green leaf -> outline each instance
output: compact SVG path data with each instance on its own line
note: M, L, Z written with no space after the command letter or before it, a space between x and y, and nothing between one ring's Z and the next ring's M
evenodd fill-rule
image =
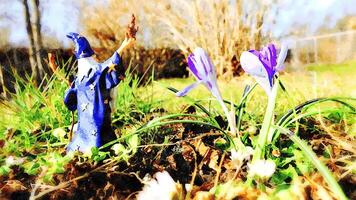
M26 173L30 175L35 175L39 173L40 168L40 164L38 163L29 162L27 163L26 163L23 165L25 170L24 169L25 173Z
M0 176L7 176L10 172L11 170L9 166L4 165L0 167Z
M97 154L98 156L99 150L97 147L92 147L91 150L92 155L91 156L92 160Z
M340 123L343 118L343 113L336 111L331 113L327 116L328 119L334 123Z
M308 159L318 170L326 181L331 189L340 199L344 200L348 199L347 198L344 192L334 177L334 176L324 164L319 160L317 156L313 151L307 144L307 143L299 138L299 137L289 130L279 126L273 126L283 133L290 137L291 140L300 148L304 155L304 157Z
M136 149L139 144L139 139L138 134L135 134L133 135L127 139L127 143L130 148L132 149Z
M276 184L277 185L289 183L294 177L298 176L298 175L295 169L292 165L289 165L287 169L277 170L277 172L273 175L271 179L272 183Z
M231 149L235 147L232 144L234 143L229 142L223 138L219 138L215 140L214 143L217 148L225 150L226 149ZM233 140L235 144L235 141L236 143L240 141L236 141L239 139L238 138L234 138Z
M100 151L97 147L92 147L91 150L92 154L91 156L92 160L93 160L97 162L104 160L107 156L108 154L109 156L109 152L104 152Z
M54 183L53 176L53 174L50 174L48 173L44 175L43 180L45 183Z
M112 151L113 149L116 155L120 155L123 154L126 149L122 144L116 144L112 146Z
M307 159L305 159L305 155L299 150L295 150L294 153L294 155L296 163L297 168L298 168L303 175L307 175L313 172L314 168L313 164Z
M323 152L323 156L326 158L331 158L332 151L332 147L329 145L327 146L326 146L324 151Z

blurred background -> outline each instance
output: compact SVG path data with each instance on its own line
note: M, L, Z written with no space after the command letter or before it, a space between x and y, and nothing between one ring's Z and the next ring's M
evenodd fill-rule
M68 61L75 63L74 59L69 60L73 55L73 47L70 40L64 36L69 32L77 32L87 37L96 52L98 60L105 60L120 46L132 13L136 15L139 28L136 46L123 54L125 66L131 66L130 69L140 76L153 73L155 78L189 77L186 65L186 57L192 49L199 46L207 50L217 68L218 77L228 80L242 74L239 62L239 57L242 51L250 49L259 49L264 44L273 42L278 45L282 42L288 42L290 49L287 60L288 64L288 70L303 70L303 66L313 64L333 64L356 60L356 9L355 2L350 0L233 0L142 0L129 1L125 0L105 0L101 1L83 0L0 0L0 81L2 96L7 89L11 91L12 74L17 73L23 76L30 75L39 82L48 74L53 73L49 65L48 52L55 56L54 62L60 67L62 62Z

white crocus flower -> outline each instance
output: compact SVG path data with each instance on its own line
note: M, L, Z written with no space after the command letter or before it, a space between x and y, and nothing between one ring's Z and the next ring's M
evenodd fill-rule
M5 165L9 167L15 165L19 165L23 163L25 159L24 158L20 158L12 156L8 156L5 161Z
M244 160L248 160L251 155L252 155L254 151L252 147L248 146L242 149L237 150L237 151L234 149L231 150L231 157L232 163L235 169L239 170L242 165Z
M55 136L56 138L63 139L64 138L66 134L65 130L64 130L61 128L58 128L54 129L52 133L54 137Z
M182 188L180 184L176 183L169 174L168 172L164 171L163 172L159 172L155 174L155 179L151 179L148 183L146 183L143 189L143 190L138 193L137 198L139 200L168 200L175 199L181 195Z
M249 176L254 177L256 176L263 180L266 180L270 178L274 173L276 169L276 167L275 163L271 160L258 160L249 165Z

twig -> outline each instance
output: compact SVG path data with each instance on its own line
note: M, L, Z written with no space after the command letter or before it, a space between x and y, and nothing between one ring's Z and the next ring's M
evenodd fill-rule
M30 195L29 200L34 200L35 198L35 193L38 188L39 188L40 184L36 183L38 182L36 181Z
M154 144L140 145L136 147L140 148L149 147L153 147L157 146L155 147L166 146L170 146L177 145L182 143L187 142L194 140L200 139L207 136L213 136L224 135L221 133L205 133L207 134L203 134L193 138L189 138L184 140L178 141L174 143L162 144Z
M208 156L211 150L211 148L208 148L204 155L203 156L202 160L199 165L198 168L199 172L204 164L205 159L206 161L207 154Z
M87 173L86 173L83 175L75 178L63 183L61 183L58 185L54 187L52 187L47 190L45 190L41 192L35 196L33 196L33 199L37 199L49 193L59 189L63 189L67 187L70 183L87 177L92 173L98 171L115 162L117 162L117 160L111 160L111 161L105 164L98 167Z
M235 172L232 180L238 179L237 178L242 166L243 166L244 162L244 160L242 160L240 164L238 164L240 165L236 167L236 171Z
M68 136L70 142L72 140L73 132L74 124L75 124L74 120L75 118L74 111L70 112L72 113L72 119L71 128L69 134L69 138Z
M64 82L69 86L72 84L65 78L67 77L63 77L58 71L58 67L55 62L55 58L53 54L52 53L48 53L48 64L54 75L60 79ZM74 117L74 111L72 111L72 121L71 128L69 134L69 141L71 141L73 132L74 124L75 115ZM70 69L69 70L70 72Z
M139 193L139 191L138 191L131 193L127 198L126 196L125 200L129 200L132 196Z
M197 156L194 148L190 145L188 145L192 150L194 158L194 170L192 176L191 182L190 183L190 187L193 188L195 179L197 172L198 167L197 164ZM191 199L191 191L188 191L187 194L186 199L189 199L187 200ZM198 146L196 147L199 147L201 143L201 138L198 142Z
M222 155L219 165L219 168L218 168L214 183L214 189L217 185L219 180L220 172L221 174L221 169L225 156L225 151Z
M92 173L98 171L99 171L116 162L118 162L118 160L114 159L109 162L104 164L81 176L77 177L73 179L50 188L41 192L36 195L33 196L33 199L37 199L49 193L59 189L63 189L69 186L70 183L87 177ZM164 146L175 145L180 144L184 142L188 142L194 140L200 139L204 137L209 136L224 135L221 133L207 133L193 138L191 138L174 143L166 144L154 144L137 146L140 148L150 146ZM193 150L195 161L195 167L194 171L192 175L192 179L191 183L194 183L198 168L196 161L197 157L195 152L194 149ZM35 185L36 188L34 192L34 194L37 189L42 186L40 185ZM136 175L138 174L131 174L136 176L141 182L142 180ZM187 145L191 148L193 148L193 147Z
M127 173L121 172L113 172L113 174L116 174L130 176L134 176L143 184L146 182L144 180L140 178L138 174L134 172Z
M89 176L90 173L87 173L83 175L75 178L69 181L59 184L59 185L49 189L41 192L35 196L33 196L33 199L37 199L47 194L56 190L66 188L71 182L76 181Z

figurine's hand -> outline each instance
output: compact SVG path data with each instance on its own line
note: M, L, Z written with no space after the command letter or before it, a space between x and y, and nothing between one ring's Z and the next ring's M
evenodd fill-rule
M136 19L134 14L132 14L131 21L129 25L127 26L127 30L125 34L125 39L118 50L117 49L118 54L120 54L121 56L122 51L127 48L131 46L135 43L136 39L136 34L138 30L138 26L137 28L135 21Z
M135 38L130 38L126 37L124 41L122 43L120 47L117 51L117 52L120 56L121 54L124 50L125 49L130 47L133 46L136 40Z

